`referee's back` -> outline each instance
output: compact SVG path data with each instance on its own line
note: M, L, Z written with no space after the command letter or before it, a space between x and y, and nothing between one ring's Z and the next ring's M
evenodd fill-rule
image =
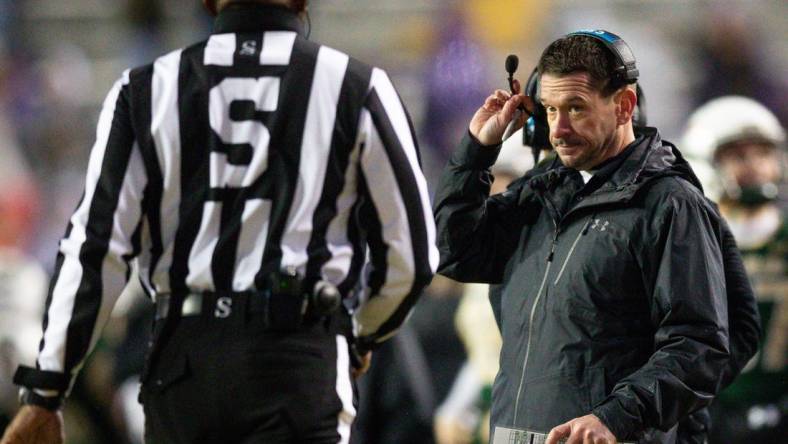
M64 397L87 353L92 349L129 274L129 262L137 258L142 286L156 299L167 296L209 293L230 295L263 288L271 274L287 268L307 280L331 282L346 299L358 288L359 305L353 320L357 339L368 348L394 334L437 266L434 225L410 119L385 71L364 64L339 51L305 39L298 16L277 7L248 6L225 9L217 18L213 33L207 40L160 57L152 64L125 72L105 100L89 162L84 193L61 242L46 313L37 369L20 370L16 381L47 396Z

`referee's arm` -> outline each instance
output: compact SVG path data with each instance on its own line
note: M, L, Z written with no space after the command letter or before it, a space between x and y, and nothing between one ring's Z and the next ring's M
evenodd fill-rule
M91 151L82 199L71 217L64 237L60 242L55 271L51 282L43 323L43 335L35 368L20 366L14 378L16 384L29 388L28 394L34 397L32 403L53 408L66 396L87 354L93 349L115 303L127 281L129 272L129 262L138 252L142 212L141 203L147 177L132 127L129 102L129 75L127 71L113 86L104 102L98 124L95 143Z
M435 245L435 228L425 180L419 163L418 148L407 114L399 97L386 73L376 67L372 74L369 91L359 121L359 142L362 147L360 162L360 192L368 199L367 211L362 215L362 223L368 234L370 268L360 306L355 316L356 333L363 348L372 348L392 335L403 322L424 287L430 282L438 262L438 252Z

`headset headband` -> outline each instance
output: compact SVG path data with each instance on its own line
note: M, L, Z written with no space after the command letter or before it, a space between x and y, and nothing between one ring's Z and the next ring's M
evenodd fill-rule
M604 30L583 29L567 34L566 37L580 35L594 38L603 43L615 56L619 65L615 68L615 72L628 84L636 83L639 73L636 65L636 61L632 50L624 40L615 34Z

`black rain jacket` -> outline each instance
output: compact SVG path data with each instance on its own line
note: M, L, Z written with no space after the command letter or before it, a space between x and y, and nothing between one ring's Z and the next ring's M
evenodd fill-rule
M499 150L481 146L468 135L445 169L437 192L435 206L441 262L438 272L462 282L501 283L499 319L503 340L499 371L493 388L492 431L498 426L546 432L563 422L594 412L620 440L635 440L646 443L674 443L677 421L709 403L718 390L729 357L727 309L721 245L722 225L714 207L705 199L688 165L672 145L662 141L655 129L648 130L620 155L614 170L590 180L587 188L597 179L592 192L577 191L578 172L555 162L545 171L515 182L506 192L489 198L490 169Z

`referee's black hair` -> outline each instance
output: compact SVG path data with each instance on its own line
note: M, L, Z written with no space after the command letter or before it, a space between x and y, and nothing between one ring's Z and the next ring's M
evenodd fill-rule
M297 13L307 13L307 9L309 0L290 0L289 5L283 5L278 2L274 2L263 0L229 0L224 3L220 9L219 4L221 0L203 0L204 5L213 16L218 15L219 10L233 5L244 4L269 4L280 5L293 10Z

